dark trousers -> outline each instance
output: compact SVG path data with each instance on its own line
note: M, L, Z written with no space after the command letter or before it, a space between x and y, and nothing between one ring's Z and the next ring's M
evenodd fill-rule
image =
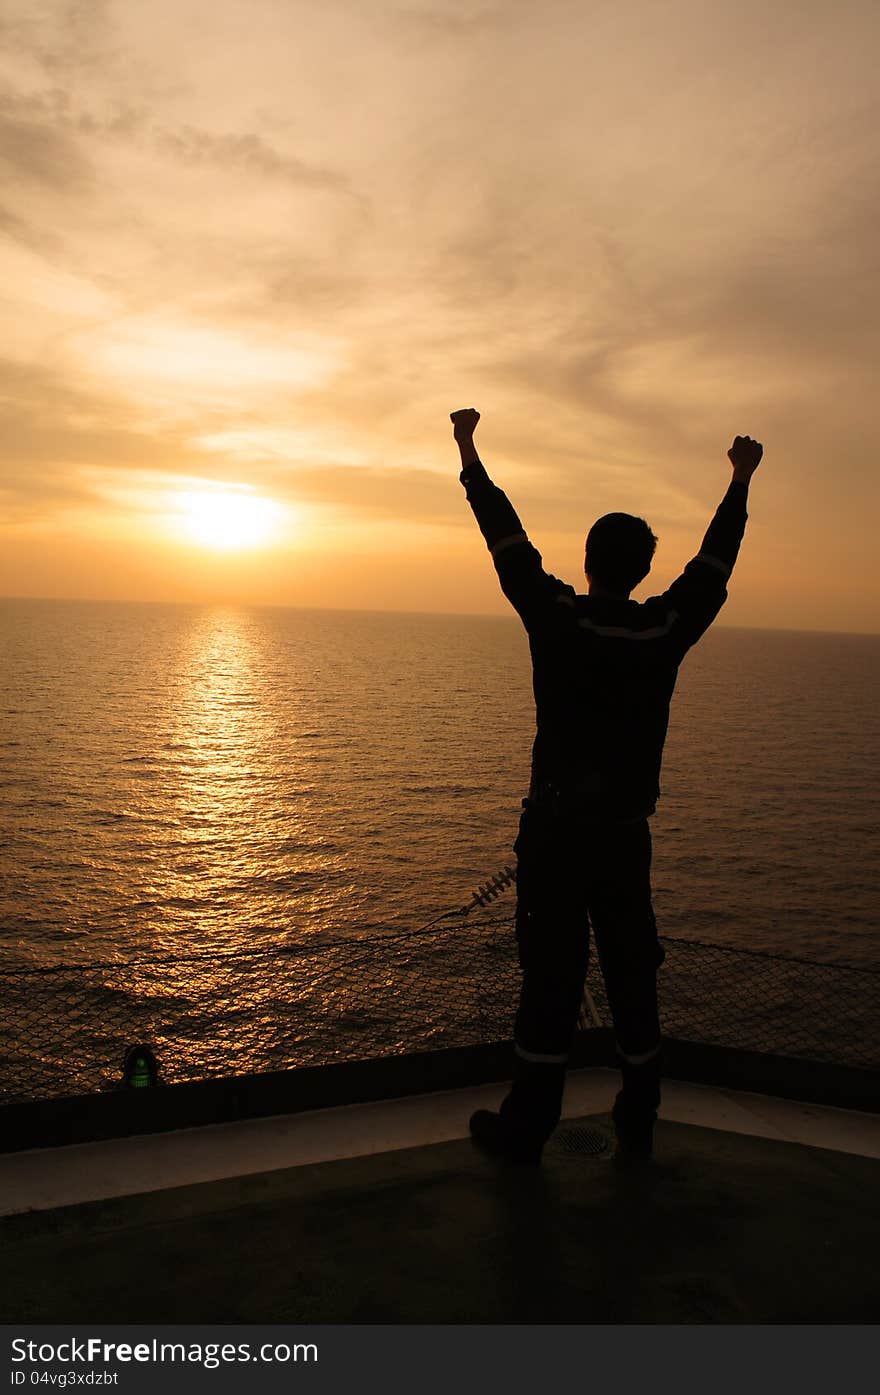
M612 1015L624 1085L614 1107L618 1131L636 1136L653 1125L660 1097L660 1029L655 975L665 953L659 943L650 887L651 835L647 819L628 825L599 825L526 801L514 850L518 858L516 927L522 984L515 1026L516 1061L513 1084L501 1112L513 1127L545 1142L560 1119L567 1056L582 1002L592 929Z

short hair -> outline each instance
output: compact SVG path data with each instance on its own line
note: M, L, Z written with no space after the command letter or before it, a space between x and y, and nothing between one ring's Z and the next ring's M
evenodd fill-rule
M625 513L609 513L597 520L590 529L586 541L585 572L591 580L610 590L631 591L647 576L658 540L645 520Z

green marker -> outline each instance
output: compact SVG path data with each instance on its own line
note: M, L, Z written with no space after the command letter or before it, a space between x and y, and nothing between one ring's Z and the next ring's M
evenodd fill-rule
M134 1088L150 1086L150 1078L149 1069L147 1063L142 1055L138 1055L133 1062L133 1068L129 1080L129 1084Z
M127 1051L123 1066L123 1085L132 1088L146 1088L154 1086L158 1083L158 1066L152 1049L146 1043L132 1047Z

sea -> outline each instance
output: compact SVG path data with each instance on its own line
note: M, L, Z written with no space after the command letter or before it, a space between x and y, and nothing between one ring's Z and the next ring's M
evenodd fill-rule
M5 967L63 965L209 950L223 952L414 928L468 902L474 891L511 862L534 729L528 642L517 618L17 599L0 601L0 961ZM673 702L658 811L652 820L654 901L661 934L849 965L880 967L878 813L880 636L728 628L719 624L685 657Z

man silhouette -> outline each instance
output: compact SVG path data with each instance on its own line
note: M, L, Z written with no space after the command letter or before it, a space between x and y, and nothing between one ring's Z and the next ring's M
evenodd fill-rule
M467 498L492 556L503 591L521 617L530 640L536 713L531 779L514 848L517 855L516 928L522 983L515 1023L515 1077L498 1113L480 1110L469 1121L473 1137L486 1151L512 1161L535 1164L560 1117L567 1055L581 1004L592 927L613 1021L623 1084L613 1108L619 1158L650 1157L660 1092L661 1038L655 976L663 957L651 902L649 820L660 796L659 776L673 690L681 660L719 613L745 528L748 487L764 448L749 437L737 437L728 453L734 475L696 555L666 592L638 603L629 594L648 574L657 540L645 520L622 513L605 514L589 530L585 552L586 596L547 573L505 494L490 480L473 444L479 413L471 408L451 413Z

